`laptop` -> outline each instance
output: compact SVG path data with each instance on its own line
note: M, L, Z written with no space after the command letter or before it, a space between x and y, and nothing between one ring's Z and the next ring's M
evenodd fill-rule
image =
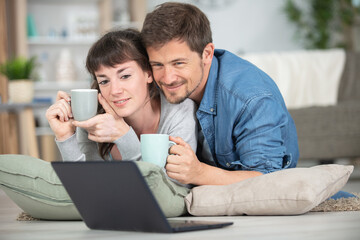
M111 230L152 232L170 233L218 228L234 224L232 222L221 222L182 220L167 219L161 209L136 164L131 161L107 162L102 161L94 162L51 162L54 169L88 228L92 229Z

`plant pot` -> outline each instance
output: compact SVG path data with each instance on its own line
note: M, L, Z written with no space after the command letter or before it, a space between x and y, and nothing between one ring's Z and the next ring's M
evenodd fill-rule
M28 103L32 102L34 94L34 86L33 81L25 79L21 79L17 80L11 80L7 83L9 83L9 102L14 103Z

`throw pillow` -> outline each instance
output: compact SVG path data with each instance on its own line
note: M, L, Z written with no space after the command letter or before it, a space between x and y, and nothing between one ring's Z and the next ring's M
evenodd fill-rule
M30 156L9 154L7 155L0 155L0 186L9 197L23 210L34 218L54 220L80 220L81 217L75 207L52 167L50 163ZM172 217L179 216L187 212L183 198L190 191L186 188L178 185L169 180L161 168L153 164L145 162L136 162L139 168L164 213L168 217Z
M347 166L332 164L330 165L321 165L309 168L296 168L283 170L252 178L236 183L230 185L218 186L200 186L193 188L185 198L186 205L189 213L196 216L233 215L293 215L306 213L337 192L344 186L353 170L353 166Z

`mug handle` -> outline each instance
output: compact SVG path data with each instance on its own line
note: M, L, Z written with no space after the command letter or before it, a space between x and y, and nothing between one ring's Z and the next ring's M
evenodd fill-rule
M169 152L170 148L174 145L176 145L176 143L172 141L169 141L168 154L171 154ZM172 153L171 155L173 155Z

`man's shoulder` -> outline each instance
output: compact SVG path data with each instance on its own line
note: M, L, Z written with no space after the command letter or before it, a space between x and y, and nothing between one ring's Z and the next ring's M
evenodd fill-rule
M255 66L251 64L251 63L232 52L222 49L215 49L214 53L214 57L217 58L218 62L219 62L219 66L224 65L225 67L227 66L238 65L242 65L251 67L255 67Z
M225 50L216 50L218 63L218 75L217 73L218 88L226 93L229 93L233 95L247 98L252 96L253 94L257 94L260 92L265 92L272 91L274 83L272 79L265 73L260 69L251 63L232 53Z
M214 53L218 63L218 73L217 75L219 83L229 87L233 88L232 84L252 84L249 80L256 81L261 74L262 76L262 71L251 63L232 53L225 50L218 50Z

